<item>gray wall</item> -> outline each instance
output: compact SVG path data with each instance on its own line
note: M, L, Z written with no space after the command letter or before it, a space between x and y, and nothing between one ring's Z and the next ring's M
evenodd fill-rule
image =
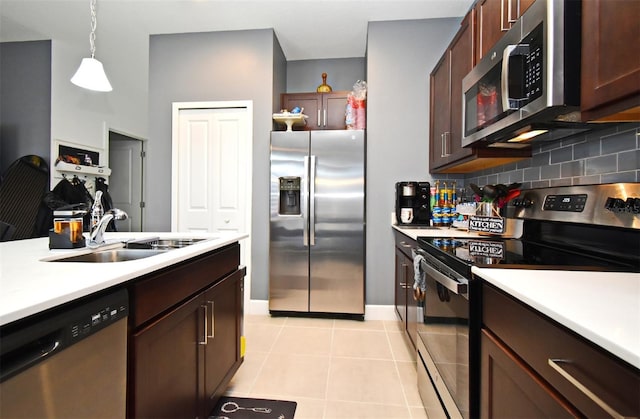
M280 94L287 91L286 84L287 86L287 62L276 35L273 38L274 47L273 45L273 95L272 100L274 113L280 110Z
M327 84L331 86L333 90L352 90L354 83L359 80L365 80L366 68L365 58L345 58L341 59L306 60L290 61L287 64L287 93L310 92L315 92L318 86L322 84L322 72L327 73Z
M429 74L458 29L460 19L430 19L422 20L389 22L370 22L368 30L367 71L369 91L367 101L367 242L367 287L366 304L392 305L394 301L394 240L390 225L394 204L394 183L403 180L431 180L428 170L429 94Z
M624 182L640 182L640 124L620 124L604 130L576 136L555 142L535 144L532 150L532 158L519 162L466 175L466 184L473 183L482 186L486 184L521 182L524 188Z
M254 148L254 161L253 168L254 174L253 207L252 243L251 290L251 298L257 300L267 300L269 295L269 257L270 187L270 132L260 138L266 148L262 151L258 158ZM273 36L273 80L272 111L266 116L270 117L272 112L280 111L280 94L286 92L287 62L277 37ZM256 211L256 201L260 201L260 209ZM273 128L273 120L271 119L270 131ZM260 174L256 173L260 167Z
M273 71L284 69L283 55L271 29L264 30L162 35L152 36L150 40L149 107L149 139L147 143L147 155L146 172L149 185L164 185L160 187L146 187L147 210L144 231L166 231L170 230L171 189L171 132L172 102L197 101L253 100L253 143L252 252L252 298L266 299L268 282L267 262L269 209L269 136L272 126L271 115L274 111L274 96L278 97L280 92L274 92L274 88L283 89L285 84L285 73L274 78Z
M50 165L51 116L51 41L31 41L27 42L12 42L0 43L0 176L12 162L22 156L32 154L40 156Z

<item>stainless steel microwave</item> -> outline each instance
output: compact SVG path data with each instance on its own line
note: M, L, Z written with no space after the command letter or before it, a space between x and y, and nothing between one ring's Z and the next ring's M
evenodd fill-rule
M463 131L462 146L488 146L514 148L526 147L536 135L544 134L541 138L552 140L586 130L589 126L580 122L579 106L580 102L581 18L581 0L537 0L530 7L492 49L487 53L462 82L463 100Z

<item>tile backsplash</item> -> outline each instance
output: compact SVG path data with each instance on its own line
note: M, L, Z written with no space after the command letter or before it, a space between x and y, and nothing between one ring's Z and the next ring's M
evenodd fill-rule
M474 183L481 186L487 184L521 182L523 189L543 187L624 182L640 182L640 124L619 124L614 127L547 143L534 144L531 158L515 163L472 173L464 176L464 184Z

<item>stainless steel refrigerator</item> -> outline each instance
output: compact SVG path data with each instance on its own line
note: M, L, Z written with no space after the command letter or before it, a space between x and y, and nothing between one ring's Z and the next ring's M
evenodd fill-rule
M329 130L325 131L280 131L271 133L270 238L270 273L269 308L271 313L283 312L344 314L358 316L364 316L365 206L365 135L363 130Z

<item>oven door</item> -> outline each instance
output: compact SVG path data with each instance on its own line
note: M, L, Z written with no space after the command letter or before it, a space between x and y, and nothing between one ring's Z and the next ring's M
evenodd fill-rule
M422 322L418 326L418 361L419 389L428 412L439 407L433 405L435 400L439 401L447 416L453 418L468 418L470 414L469 387L469 301L467 295L467 280L452 271L433 257L421 253L425 259L422 263L426 281L426 288ZM435 389L438 398L430 397Z

